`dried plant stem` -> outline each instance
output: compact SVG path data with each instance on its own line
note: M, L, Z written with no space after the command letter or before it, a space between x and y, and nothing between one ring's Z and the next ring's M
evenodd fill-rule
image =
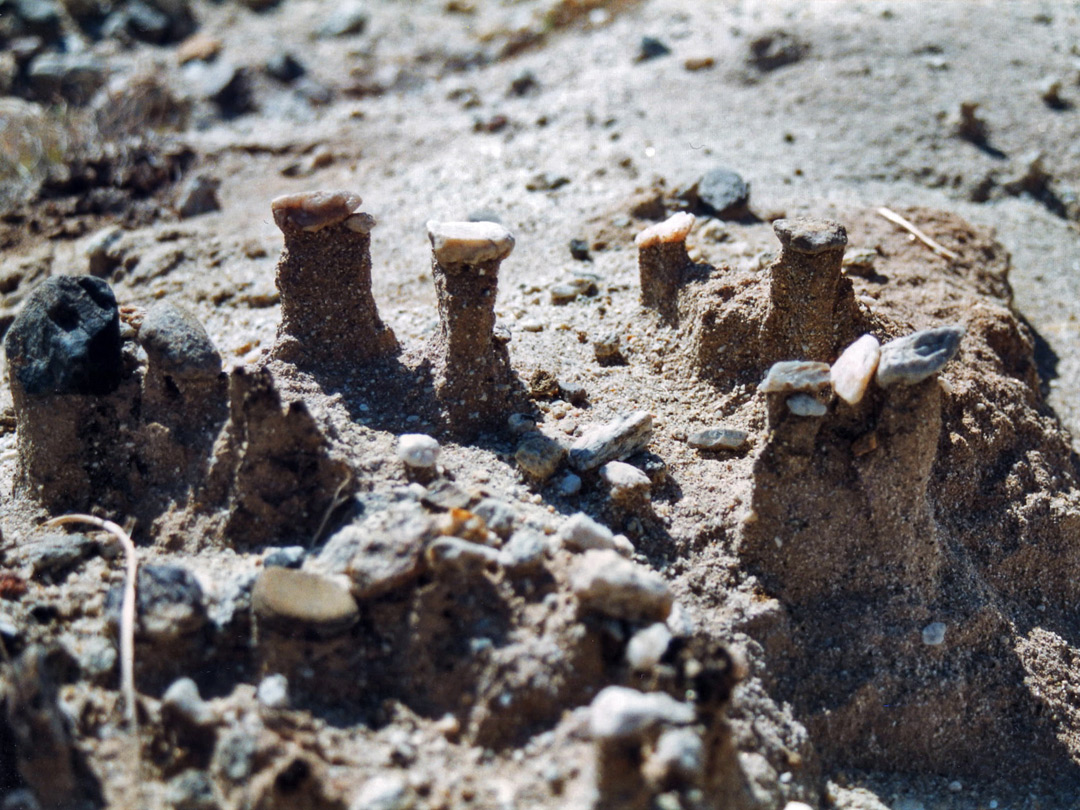
M934 252L953 261L960 259L959 254L943 246L912 223L894 211L886 207L879 207L876 212L884 218L906 230Z
M350 472L341 482L337 488L331 501L327 508L319 525L312 538L311 545L315 545L319 540L329 521L333 513L341 506L349 500L349 496L343 497L342 494L346 488L352 481L352 475Z
M48 521L43 525L51 527L74 523L86 523L97 527L108 532L119 542L125 553L126 569L120 629L121 689L124 696L125 710L129 731L134 735L137 730L136 693L134 679L134 641L136 582L138 567L138 561L136 549L130 535L116 523L85 514L71 514L58 517Z

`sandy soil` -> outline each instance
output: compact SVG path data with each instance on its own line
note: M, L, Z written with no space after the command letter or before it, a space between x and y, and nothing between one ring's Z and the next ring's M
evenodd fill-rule
M124 312L125 378L108 396L35 399L2 384L3 651L0 792L48 806L439 808L591 807L958 809L1080 807L1080 626L1076 622L1078 369L1079 7L1048 3L512 2L369 2L362 31L317 37L334 12L327 2L286 0L260 12L237 2L191 4L212 65L237 67L242 93L208 99L195 46L83 39L107 68L108 82L83 104L51 106L16 80L11 90L42 104L0 111L5 148L16 130L37 137L41 158L7 177L0 228L0 317L7 328L45 277L93 273L109 282ZM353 189L377 223L370 235L372 294L401 351L354 363L333 338L318 361L278 340L283 307L274 274L284 242L269 201L286 192ZM497 218L516 241L499 267L495 311L512 371L477 420L457 417L441 391L471 369L438 365L446 344L436 293L448 270L433 266L426 222ZM775 360L832 360L861 333L889 339L954 322L967 328L958 354L940 374L913 386L875 387L854 407L829 398L824 418L796 417L756 387ZM770 222L806 215L845 225L848 255L871 250L871 265L849 266L821 310L821 357L776 326L779 243ZM682 207L696 178L722 166L750 182L749 214L734 222L699 214L686 243L693 263L667 318L641 305L636 234ZM143 583L135 656L140 730L135 744L125 727L117 623L124 562L103 534L57 563L41 521L76 508L128 525L144 564L181 566L198 585ZM568 461L547 481L528 475L514 456L525 441L568 447L591 426L638 410L651 414L652 436L626 460L647 477L648 497L580 469L581 492L567 490ZM161 300L190 309L221 353L225 373L206 382L176 381L149 362L140 317ZM680 706L619 736L597 718L623 716L596 697L613 685L671 697ZM275 606L259 585L277 548L298 546L304 579ZM436 472L409 469L396 454L398 435L430 433L442 444ZM610 559L566 541L566 522L581 511L609 527ZM220 181L217 210L181 217L184 184L200 174ZM697 430L722 426L749 434L739 451L700 452L687 441ZM957 256L944 258L874 212L885 205L906 216ZM648 585L604 594L585 570L596 560ZM267 75L266 62L288 51L308 70L292 83ZM986 138L957 134L963 102L978 102ZM38 471L66 466L86 475L42 490ZM289 700L277 703L255 688L285 674ZM193 678L202 698L164 698L180 677ZM643 36L671 51L643 60ZM543 440L507 418L528 413ZM509 552L533 543L540 555L522 562ZM931 624L945 625L944 644L926 643ZM588 244L587 262L570 254L573 239ZM583 292L555 303L567 281ZM596 350L616 336L620 357Z

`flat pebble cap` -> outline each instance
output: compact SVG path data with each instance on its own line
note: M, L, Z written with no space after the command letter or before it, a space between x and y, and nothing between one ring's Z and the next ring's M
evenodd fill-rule
M297 230L313 232L346 220L354 213L362 202L361 196L353 192L342 190L298 192L277 197L270 202L275 222L282 231Z
M502 261L512 252L515 242L513 235L501 224L490 222L447 222L429 221L426 226L436 260L443 265L466 264L472 265L490 261Z
M673 215L663 222L653 225L639 233L635 239L635 244L640 248L645 248L658 244L681 241L685 240L695 223L695 216L687 212L680 212Z
M811 255L844 248L847 244L847 234L843 225L834 221L804 217L776 220L773 224L774 232L785 250Z

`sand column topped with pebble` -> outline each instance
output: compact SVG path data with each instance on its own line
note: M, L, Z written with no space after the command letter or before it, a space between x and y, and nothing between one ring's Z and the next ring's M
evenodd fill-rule
M393 332L380 319L371 289L370 232L376 222L370 214L355 212L362 201L358 194L341 190L304 192L276 197L271 204L274 220L284 235L284 247L277 266L276 282L281 296L282 319L274 354L283 359L303 365L329 364L339 366L370 362L395 353L399 348Z
M695 222L694 214L680 212L638 234L634 241L638 249L638 259L642 306L657 310L666 320L673 322L677 320L678 291L682 283L685 268L691 263L686 248L685 241Z
M801 217L777 220L772 225L781 245L781 253L770 269L770 310L766 324L766 335L779 346L786 348L788 356L793 359L831 361L834 357L837 330L836 317L840 294L841 270L847 235L844 226L834 221Z
M452 425L459 427L472 424L498 410L508 387L509 364L506 348L494 340L495 310L499 265L513 250L515 242L510 232L499 224L488 222L445 222L429 221L426 226L432 247L432 262L441 330L427 352L433 366L435 391Z

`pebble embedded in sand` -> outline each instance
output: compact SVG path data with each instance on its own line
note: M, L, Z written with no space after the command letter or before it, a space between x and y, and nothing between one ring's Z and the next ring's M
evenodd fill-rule
M786 400L786 404L790 412L796 416L809 417L819 417L824 416L827 412L827 407L814 397L804 393L797 393Z
M424 434L404 434L399 437L397 445L397 456L407 466L419 469L430 469L436 465L440 450L439 442L432 437Z
M357 603L348 590L332 579L312 572L275 567L263 571L257 579L252 594L252 609L262 624L285 633L302 633L308 630L323 638L343 633L359 619Z
M946 624L942 622L932 622L923 628L921 633L923 644L930 646L937 646L944 643L946 631Z
M515 243L513 235L502 225L494 222L450 222L428 221L427 228L435 258L441 265L456 265L461 264L472 265L505 259L513 250Z
M618 418L608 423L590 428L579 437L570 448L569 461L572 467L579 471L592 470L610 461L621 459L645 447L651 439L652 431L652 419L650 413L643 411L637 411L625 417Z
M673 598L667 583L658 573L624 558L615 549L588 550L576 561L570 577L570 585L582 608L615 618L631 621L646 619L663 621L671 611Z
M555 440L539 432L533 432L526 435L515 451L514 458L520 468L531 477L539 481L545 481L553 475L567 454L565 447Z
M275 198L270 202L275 222L282 231L295 230L314 232L343 221L350 217L362 203L362 198L356 193L344 190L323 190L287 194Z
M913 385L926 379L941 370L956 353L966 330L963 325L952 325L924 330L889 342L882 347L876 375L877 385L887 387L894 384Z
M613 461L605 464L601 467L599 473L602 480L608 485L611 498L615 503L628 504L643 500L648 500L650 492L651 482L648 476L638 468L624 462Z
M559 528L557 535L563 547L573 551L582 551L596 549L611 549L615 548L613 532L607 527L599 523L584 513L578 512L566 520Z
M748 435L745 431L729 428L719 427L704 429L691 434L687 440L688 444L695 449L708 452L727 450L735 451L744 447L748 439Z
M453 537L442 537L429 545L426 556L429 567L437 571L444 571L452 573L473 573L497 567L501 564L500 552L491 547Z
M879 341L872 335L867 334L861 337L846 348L831 368L830 375L834 390L838 396L850 405L854 405L861 401L868 385L876 372L881 352Z
M152 368L171 377L179 378L200 377L213 377L219 374L222 368L222 359L202 324L191 312L168 302L159 302L147 310L138 334L138 340L146 352Z
M627 663L635 670L648 670L659 664L674 637L666 624L657 622L635 633L628 643L625 655Z
M621 686L607 686L594 698L589 710L589 728L592 738L599 741L627 740L640 736L658 727L668 725L687 725L695 720L695 711L691 705L677 701L668 694L656 692L647 693Z
M827 363L811 361L782 361L774 364L769 370L765 378L759 385L759 391L766 393L791 393L795 392L816 393L830 386L830 368Z

